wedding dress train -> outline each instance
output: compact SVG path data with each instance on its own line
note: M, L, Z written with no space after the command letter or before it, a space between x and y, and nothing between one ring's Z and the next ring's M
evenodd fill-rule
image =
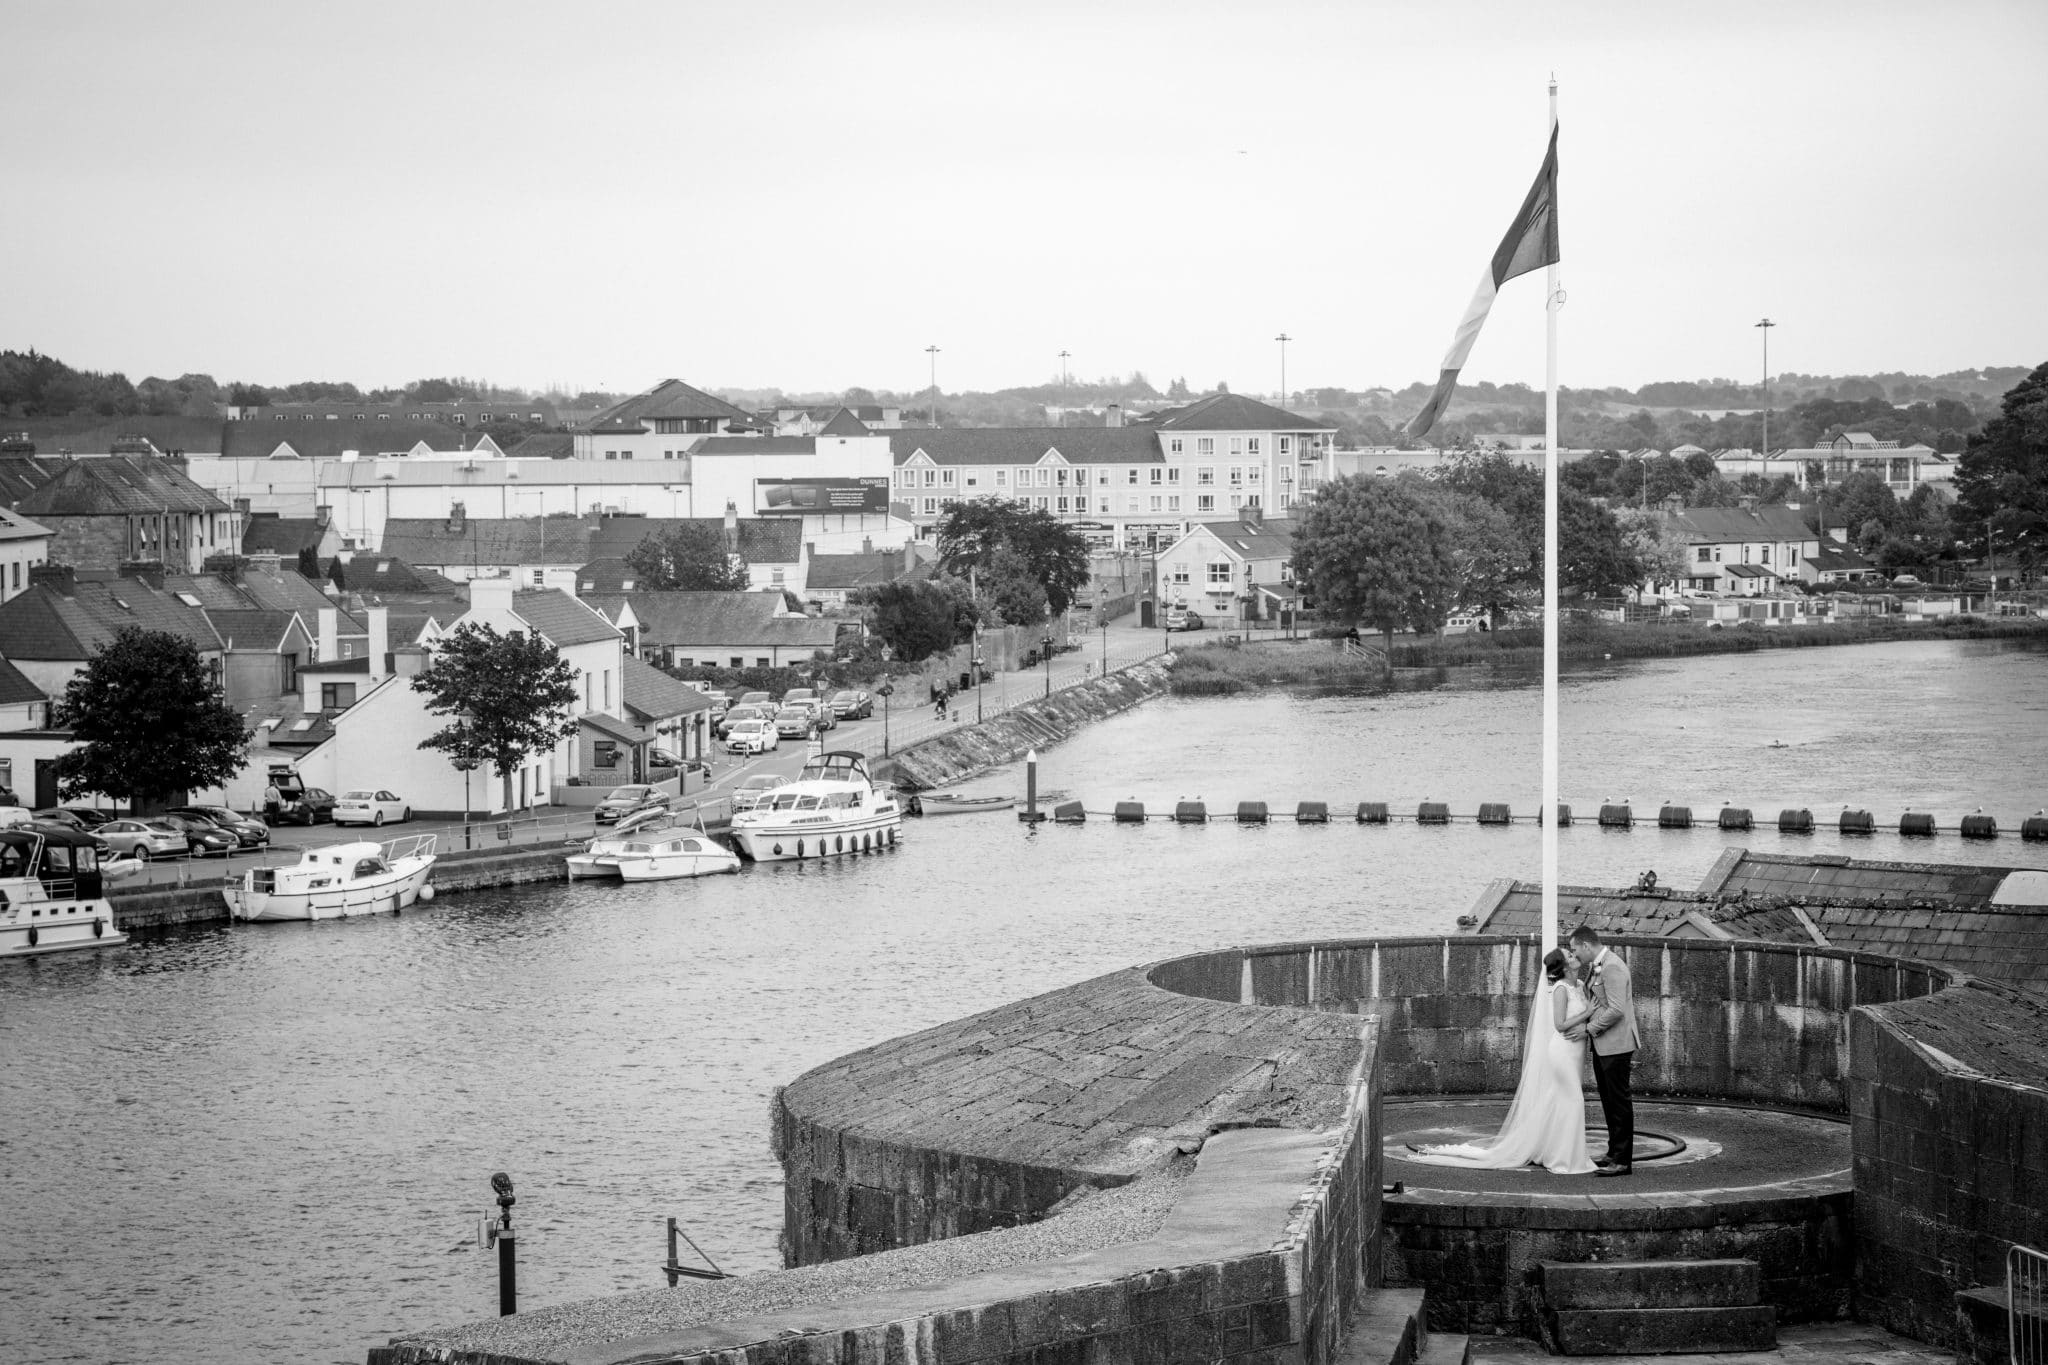
M1586 998L1580 987L1572 981L1557 981L1537 991L1532 1002L1519 1083L1506 1118L1495 1137L1464 1144L1436 1145L1417 1149L1414 1159L1431 1163L1486 1168L1516 1168L1534 1164L1563 1175L1589 1174L1597 1168L1588 1153L1585 1130L1586 1108L1582 1077L1586 1046L1566 1039L1557 1029L1554 1014L1556 993L1565 992L1565 1015L1569 1019L1586 1009Z

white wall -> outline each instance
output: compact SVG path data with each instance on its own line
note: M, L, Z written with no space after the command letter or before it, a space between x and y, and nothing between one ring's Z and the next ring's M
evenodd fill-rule
M0 541L0 603L9 600L29 587L29 572L32 567L48 561L48 537L35 536L26 538Z
M443 727L446 719L430 714L406 677L391 677L334 719L335 737L302 757L296 765L304 782L337 793L356 788L391 790L416 810L461 812L464 808L464 774L454 769L439 751L418 748L420 742ZM468 774L469 809L483 814L503 811L503 781L485 768ZM547 805L554 780L555 760L552 754L534 755L526 768L530 803ZM237 783L254 782L258 794L266 766L252 749L252 760ZM246 809L246 798L235 800L239 785L230 792L232 803Z

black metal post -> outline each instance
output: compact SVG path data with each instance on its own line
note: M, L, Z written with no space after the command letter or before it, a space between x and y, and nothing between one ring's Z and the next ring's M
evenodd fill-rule
M493 1235L498 1249L499 1273L499 1311L501 1316L512 1316L517 1312L516 1235L512 1227L511 1209L516 1202L511 1177L500 1171L490 1178L501 1212L499 1224Z
M1052 642L1048 627L1042 638L1042 645L1045 661L1045 696L1049 698L1051 690L1050 682L1051 676Z

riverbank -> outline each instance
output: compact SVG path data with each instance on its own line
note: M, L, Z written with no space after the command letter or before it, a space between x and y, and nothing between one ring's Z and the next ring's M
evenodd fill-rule
M1227 696L1262 687L1301 687L1384 691L1452 668L1489 667L1530 670L1541 665L1542 639L1540 630L1488 632L1395 644L1391 652L1392 678L1376 661L1329 647L1233 647L1219 644L1177 651L1171 666L1170 691L1177 696ZM2048 620L1959 617L1941 620L1868 619L1812 626L1711 628L1686 624L1617 625L1603 622L1572 622L1564 628L1559 657L1566 663L1697 656L1830 646L1940 640L2048 640Z

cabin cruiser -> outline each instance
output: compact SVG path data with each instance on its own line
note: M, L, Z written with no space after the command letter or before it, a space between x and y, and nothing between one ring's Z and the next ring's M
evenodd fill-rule
M896 844L903 814L893 791L873 787L863 755L846 750L812 755L793 782L767 792L753 808L733 815L732 836L743 855L757 862L818 857L865 851Z
M381 844L364 840L309 849L297 864L253 869L245 874L240 885L223 891L234 919L253 921L318 920L396 911L434 896L428 878L435 860L436 835L415 835Z
M112 907L103 894L103 873L90 835L48 826L0 828L0 957L16 957L74 949L109 947L127 943L127 937L115 927Z
M648 810L621 820L615 830L593 839L582 852L567 858L568 878L616 878L626 881L667 880L739 871L740 859L697 827L677 825L666 810Z

